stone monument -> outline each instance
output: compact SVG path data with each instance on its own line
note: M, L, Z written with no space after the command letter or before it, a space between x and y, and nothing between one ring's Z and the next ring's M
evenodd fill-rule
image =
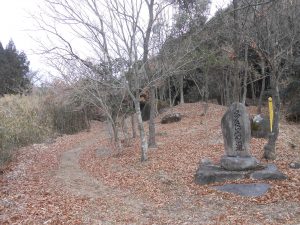
M250 120L246 108L243 104L239 103L233 103L224 115L221 121L222 133L223 133L225 153L226 155L221 158L221 166L226 169L235 171L253 169L258 166L258 160L250 155L250 149L251 131Z
M202 160L195 175L195 182L202 185L217 182L221 182L229 180L233 180L249 178L256 180L281 179L286 179L287 177L281 172L277 168L275 164L261 165L255 157L251 156L250 151L250 145L251 133L250 120L245 106L240 103L233 103L228 109L222 118L221 125L224 141L225 155L221 157L220 164L214 164L208 159ZM246 194L252 193L252 189L254 190L255 194L259 194L258 190L266 190L267 185L262 184L262 186L257 187L257 185L247 186L247 188L251 188ZM228 188L240 191L239 187L231 187Z

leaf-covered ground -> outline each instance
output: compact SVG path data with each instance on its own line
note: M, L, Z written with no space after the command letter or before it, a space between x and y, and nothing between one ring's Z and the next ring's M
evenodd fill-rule
M156 119L157 142L158 148L148 151L149 161L140 163L139 139L132 140L131 145L118 152L112 147L106 131L106 125L102 123L94 123L91 132L84 132L74 135L60 137L53 143L38 144L21 149L15 159L1 176L0 224L300 224L300 170L289 169L289 163L300 159L300 125L282 123L277 149L278 156L275 164L290 178L283 181L266 181L272 186L266 195L257 198L241 197L231 194L227 194L214 190L212 185L199 186L194 183L194 175L201 159L209 158L217 163L220 157L224 153L222 136L220 126L220 119L227 108L210 104L207 115L203 115L203 105L199 103L181 105L168 110L183 114L182 122L163 125L159 123L160 119L165 113ZM261 158L262 150L266 140L260 139L251 139L251 152L259 159L265 163ZM252 180L241 180L234 183L252 183ZM255 113L255 108L249 108L250 113Z

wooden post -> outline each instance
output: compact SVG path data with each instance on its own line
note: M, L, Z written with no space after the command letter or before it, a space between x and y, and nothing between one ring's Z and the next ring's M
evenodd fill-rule
M270 96L268 99L269 104L269 108L270 120L270 130L272 134L273 122L273 106L272 99Z

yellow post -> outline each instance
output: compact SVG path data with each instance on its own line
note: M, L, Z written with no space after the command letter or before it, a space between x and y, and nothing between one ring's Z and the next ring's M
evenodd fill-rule
M270 96L268 99L269 104L269 108L270 120L270 130L272 133L273 121L273 106L272 99Z

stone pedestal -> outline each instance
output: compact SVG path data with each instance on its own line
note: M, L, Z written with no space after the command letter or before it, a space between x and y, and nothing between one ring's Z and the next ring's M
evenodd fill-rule
M220 163L221 167L227 170L234 171L241 171L246 170L255 169L259 164L258 160L254 157L238 157L223 156L220 161Z

